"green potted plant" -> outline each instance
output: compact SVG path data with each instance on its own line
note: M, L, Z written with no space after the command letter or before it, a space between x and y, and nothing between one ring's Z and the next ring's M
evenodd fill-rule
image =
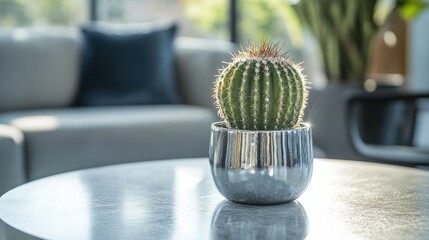
M410 20L428 5L421 0L394 0L390 1L382 0L364 0L358 1L336 0L328 0L324 1L316 0L302 0L293 6L300 19L307 27L311 32L319 44L322 54L323 62L328 80L332 82L355 83L361 86L365 79L371 54L370 50L375 36L391 19L400 16L406 20ZM388 37L395 38L394 31L383 40L389 41Z
M308 95L308 85L306 79L301 73L301 67L293 63L287 55L279 53L278 45L263 41L259 47L252 45L234 55L231 62L221 71L215 85L214 94L220 117L225 121L212 124L209 159L215 184L224 197L232 201L251 204L273 204L291 201L300 196L307 186L312 175L312 141L311 128L302 122Z
M319 45L328 85L322 89L312 89L313 99L310 99L310 108L312 112L309 120L318 124L314 128L314 140L324 151L328 157L351 159L363 159L353 148L347 133L346 108L346 102L349 96L355 92L366 90L371 91L389 88L398 89L406 83L406 29L398 29L390 24L411 19L424 8L427 4L420 0L366 0L358 1L336 0L299 0L296 4L292 4L301 21L310 31ZM388 121L394 113L395 107L364 106L361 110L362 121L369 122L374 125ZM369 139L384 135L382 127L361 130L362 137ZM382 51L378 40L382 40L381 45L391 44ZM387 57L386 52L391 56ZM390 54L396 52L394 56Z

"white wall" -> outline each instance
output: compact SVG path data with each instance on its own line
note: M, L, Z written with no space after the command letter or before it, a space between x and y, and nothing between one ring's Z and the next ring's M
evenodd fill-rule
M426 9L421 13L412 21L410 29L409 47L410 53L409 69L410 85L411 89L422 90L429 90L429 9Z

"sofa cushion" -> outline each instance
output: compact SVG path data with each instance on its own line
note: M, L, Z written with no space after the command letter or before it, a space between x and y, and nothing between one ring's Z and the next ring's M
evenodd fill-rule
M182 105L159 105L157 106L136 106L77 108L57 110L32 111L0 114L0 122L11 124L24 133L29 167L28 172L31 180L53 174L72 170L118 163L173 158L201 157L208 156L210 124L216 120L215 113L205 108Z
M145 24L140 27L133 25L114 25L97 23L82 27L83 39L83 55L81 83L75 105L84 106L126 105L147 104L169 104L178 102L178 94L176 85L173 44L176 30L176 26L171 24L155 26Z
M25 170L24 153L23 134L19 130L14 127L0 124L0 196L7 191L25 182Z
M75 91L77 85L80 59L80 45L76 31L59 28L51 28L47 29L30 29L0 30L0 112L10 110L14 110L47 107L63 107L71 104L74 97Z
M184 103L203 106L214 109L213 98L213 88L216 76L221 68L223 67L224 63L231 61L231 52L235 52L237 50L237 46L231 42L209 39L200 39L196 38L180 37L175 41L179 88L182 95L182 99Z

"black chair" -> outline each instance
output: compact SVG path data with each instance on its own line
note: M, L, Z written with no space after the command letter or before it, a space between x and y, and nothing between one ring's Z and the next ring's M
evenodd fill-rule
M355 150L366 159L370 161L412 166L416 166L420 165L429 166L429 92L407 92L395 90L378 90L372 93L361 91L354 92L348 97L347 104L347 127L350 139Z

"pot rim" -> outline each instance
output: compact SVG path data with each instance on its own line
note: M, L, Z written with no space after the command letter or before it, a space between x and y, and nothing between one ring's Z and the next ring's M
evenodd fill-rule
M217 122L213 122L211 128L214 129L219 129L223 131L229 131L244 132L263 133L282 132L289 132L302 130L306 130L311 129L311 127L310 123L303 123L302 122L301 127L297 128L280 130L247 130L241 129L229 128L225 126L226 121L221 121Z

